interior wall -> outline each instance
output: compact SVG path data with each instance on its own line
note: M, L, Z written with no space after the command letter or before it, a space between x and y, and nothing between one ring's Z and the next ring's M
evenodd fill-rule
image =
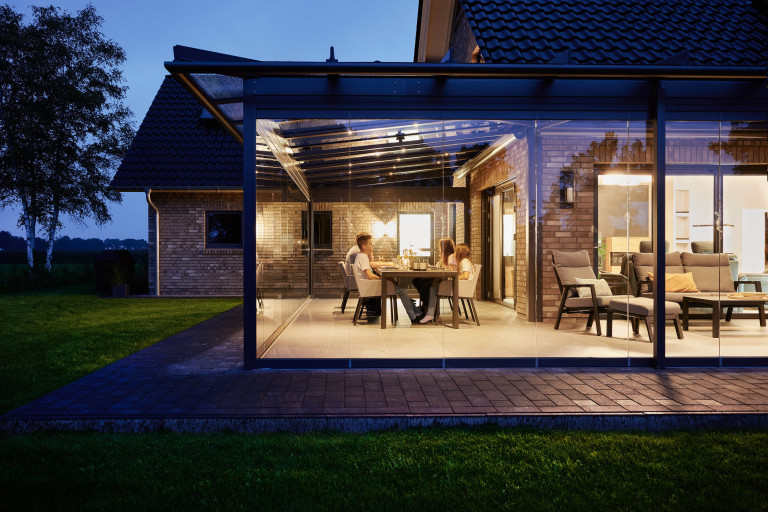
M520 318L527 318L528 287L536 284L529 285L526 262L527 244L526 238L528 201L527 192L528 168L528 142L524 139L516 139L492 157L473 169L469 175L470 185L471 234L469 244L473 251L473 261L478 262L485 261L483 252L487 249L482 240L482 210L483 192L489 188L512 178L516 178L517 192L516 241L516 264L517 286L515 298L515 308ZM476 293L480 293L480 279ZM485 276L488 269L482 269Z
M319 297L337 296L343 291L343 285L339 272L338 262L344 260L347 252L355 243L357 234L364 232L374 235L374 255L376 259L390 261L398 257L397 222L399 213L433 213L433 247L437 248L437 242L440 238L449 236L449 207L454 204L456 211L456 230L457 236L464 231L464 206L462 202L408 201L382 202L316 202L313 206L315 211L332 211L332 249L315 250L313 269L313 284L314 296Z

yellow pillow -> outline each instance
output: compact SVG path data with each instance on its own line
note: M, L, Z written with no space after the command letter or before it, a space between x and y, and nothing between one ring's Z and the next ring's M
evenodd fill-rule
M692 272L682 274L670 273L665 273L665 291L668 292L678 293L695 292L699 292L694 281ZM648 272L648 276L651 281L653 281L653 273Z

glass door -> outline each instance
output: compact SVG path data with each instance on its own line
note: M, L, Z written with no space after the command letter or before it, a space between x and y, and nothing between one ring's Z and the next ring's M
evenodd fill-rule
M487 276L486 295L488 299L511 307L515 306L516 292L516 232L517 228L516 209L516 192L513 182L488 191L488 226L487 230L488 236L488 264L491 271Z

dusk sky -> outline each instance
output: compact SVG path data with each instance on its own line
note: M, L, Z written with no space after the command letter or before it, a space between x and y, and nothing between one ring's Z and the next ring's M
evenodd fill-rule
M112 0L93 0L92 4L104 21L102 31L126 51L127 57L123 69L128 88L127 105L133 111L135 127L138 128L166 73L163 63L172 59L172 47L177 44L267 61L323 61L328 58L330 45L335 47L336 58L343 62L368 62L372 61L409 62L413 61L418 0L389 0L385 3L362 0L286 0L280 1L250 0L230 0L217 2L194 0L138 0L119 2ZM70 219L64 219L64 227L57 236L111 238L147 238L147 207L143 193L125 193L122 204L111 205L112 222L99 228L88 218L83 226ZM17 227L18 210L0 210L0 228L22 237L24 229ZM83 8L88 2L67 0L53 3L72 14ZM25 15L25 23L29 21L29 4L10 1L10 5Z

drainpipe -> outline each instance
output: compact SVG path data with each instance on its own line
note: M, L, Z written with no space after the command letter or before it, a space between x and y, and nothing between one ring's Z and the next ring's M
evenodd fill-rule
M160 284L159 261L160 253L159 246L160 240L159 211L155 204L151 200L151 188L145 188L145 195L147 203L155 211L155 266L154 270L156 279L156 295L160 296Z

